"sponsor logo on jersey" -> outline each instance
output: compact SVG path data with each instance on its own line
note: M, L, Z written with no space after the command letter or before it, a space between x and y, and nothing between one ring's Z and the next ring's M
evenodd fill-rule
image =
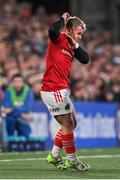
M50 108L49 110L52 112L56 112L60 110L60 108Z
M73 56L70 52L63 48L62 51L62 53L72 58Z
M68 104L70 103L66 104L65 109L68 110L70 109L70 104Z

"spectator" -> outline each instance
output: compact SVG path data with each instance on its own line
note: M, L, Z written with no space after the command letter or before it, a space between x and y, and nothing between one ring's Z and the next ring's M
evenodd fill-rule
M3 102L3 106L4 110L3 111L5 114L6 127L8 135L15 135L16 132L18 136L21 135L25 136L27 138L29 137L31 130L29 124L32 118L31 113L30 115L33 99L33 94L30 88L24 83L23 79L20 74L17 74L13 76L12 81L5 92Z

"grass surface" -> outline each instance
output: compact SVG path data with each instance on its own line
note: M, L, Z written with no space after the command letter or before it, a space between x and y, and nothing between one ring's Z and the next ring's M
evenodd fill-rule
M74 170L65 170L63 171L59 170L53 166L48 164L45 159L48 153L48 151L41 152L35 153L28 152L26 153L0 153L0 179L120 179L120 150L119 148L116 148L112 149L82 149L78 151L78 155L81 156L81 161L89 163L91 165L91 169L89 171L85 172L81 172ZM64 152L61 156L65 156Z

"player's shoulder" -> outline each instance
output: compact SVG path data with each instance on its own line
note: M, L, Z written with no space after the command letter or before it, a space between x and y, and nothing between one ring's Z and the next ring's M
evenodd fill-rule
M61 32L60 35L60 37L66 39L67 35L63 32Z
M58 42L62 43L60 42L64 43L62 42L66 41L67 36L66 35L65 33L61 32L60 33L59 37L57 41Z
M60 34L57 40L53 41L49 41L51 42L54 43L52 42L57 43L61 43L62 42L63 43L67 36L62 32L60 32Z

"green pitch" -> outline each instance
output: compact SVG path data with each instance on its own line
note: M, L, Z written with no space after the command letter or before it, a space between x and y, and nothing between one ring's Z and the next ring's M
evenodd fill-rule
M91 169L89 171L85 172L79 172L75 170L66 170L62 171L55 168L54 166L47 164L46 160L46 156L48 153L47 151L34 153L29 152L27 153L0 153L0 178L3 179L120 179L120 150L119 148L115 148L113 149L82 149L78 151L78 155L81 157L81 161L89 163L91 165ZM65 156L64 152L63 151L63 156Z

